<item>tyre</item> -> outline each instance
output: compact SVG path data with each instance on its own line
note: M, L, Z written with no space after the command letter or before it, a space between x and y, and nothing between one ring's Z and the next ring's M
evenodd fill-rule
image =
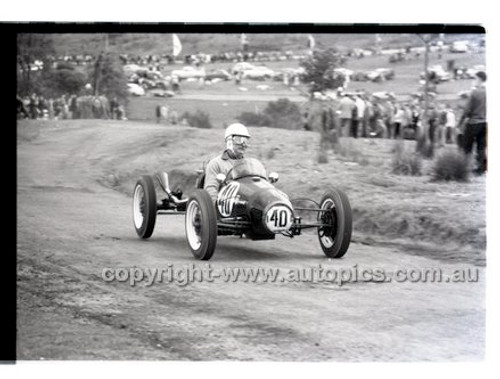
M192 253L197 259L204 260L209 260L212 256L216 247L217 235L217 217L214 204L209 194L205 190L199 189L193 192L187 203L185 222L186 235L187 241Z
M320 208L328 211L318 213L318 221L328 225L318 227L318 236L321 247L325 255L330 258L340 258L346 254L351 240L352 228L352 213L349 201L346 195L340 190L332 188L323 195L320 204Z
M134 190L133 201L133 220L135 229L139 237L143 239L149 238L152 234L155 226L157 206L156 201L156 194L153 180L151 176L142 176L137 182Z

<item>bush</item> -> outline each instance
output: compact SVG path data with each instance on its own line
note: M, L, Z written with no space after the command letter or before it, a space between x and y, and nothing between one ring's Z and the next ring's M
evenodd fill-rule
M294 103L287 99L280 99L274 102L269 102L267 106L262 113L244 112L240 116L236 117L238 121L246 125L257 126L265 126L288 129L297 129L301 128L302 119L299 107Z
M266 159L269 160L273 159L275 156L276 155L275 152L277 149L273 147L274 148L270 148L267 152L266 155Z
M365 166L369 164L369 160L368 159L363 152L355 142L352 138L345 139L345 138L341 140L337 140L337 143L333 145L333 149L335 154L342 158L342 160L346 161L355 162L361 164Z
M206 129L211 129L212 125L210 119L209 114L200 110L198 110L193 114L192 114L188 112L184 112L184 113L181 117L181 119L185 119L189 125L194 127Z
M417 153L413 153L405 150L403 141L398 141L396 145L394 150L394 154L392 162L392 171L394 174L401 175L419 176L422 175L422 160L421 156Z
M426 137L422 135L418 137L417 142L416 149L417 151L421 156L425 158L432 159L434 156L434 147L433 145Z
M272 120L267 116L262 113L247 112L243 112L238 118L237 116L237 120L245 125L254 126L271 126L272 124Z
M432 171L433 178L436 180L445 181L468 181L470 170L470 162L467 156L463 153L459 151L446 151L439 156L435 162Z
M43 76L43 89L42 94L47 97L57 97L67 93L72 94L79 94L87 80L86 75L79 71L72 68L63 68L65 67L45 72Z
M328 163L328 155L327 150L321 148L318 150L317 161L319 164L323 164Z
M290 129L297 129L301 128L302 119L301 114L299 107L288 99L285 98L276 100L275 102L269 102L267 106L264 110L264 115L270 118L273 127L279 128Z

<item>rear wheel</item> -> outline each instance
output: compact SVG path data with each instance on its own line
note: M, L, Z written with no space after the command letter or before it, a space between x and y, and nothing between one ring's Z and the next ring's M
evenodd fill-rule
M157 206L156 203L156 194L153 179L149 176L144 176L137 181L134 192L133 201L133 220L135 229L139 237L144 239L149 238L152 234L155 226Z
M325 211L319 213L318 217L318 221L326 225L318 227L318 236L321 247L326 256L333 258L340 258L346 254L350 243L352 231L352 213L349 201L346 195L339 189L332 188L327 192L323 196L320 203L320 208Z
M197 259L204 260L209 260L212 256L216 247L217 235L217 217L214 204L209 194L205 190L199 189L192 194L187 203L185 223L186 235L187 241L192 253Z

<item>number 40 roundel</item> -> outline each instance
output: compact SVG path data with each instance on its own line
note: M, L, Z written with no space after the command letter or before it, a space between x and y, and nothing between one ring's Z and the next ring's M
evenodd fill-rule
M291 211L288 207L281 205L277 205L272 207L267 211L266 216L266 224L268 229L273 232L276 232L289 230L293 222L293 216Z

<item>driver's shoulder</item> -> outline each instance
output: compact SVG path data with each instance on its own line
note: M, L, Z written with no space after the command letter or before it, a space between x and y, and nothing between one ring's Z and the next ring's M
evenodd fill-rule
M206 156L203 160L202 166L203 170L205 170L210 166L212 166L216 164L221 160L222 156L221 152L217 154L213 154Z

